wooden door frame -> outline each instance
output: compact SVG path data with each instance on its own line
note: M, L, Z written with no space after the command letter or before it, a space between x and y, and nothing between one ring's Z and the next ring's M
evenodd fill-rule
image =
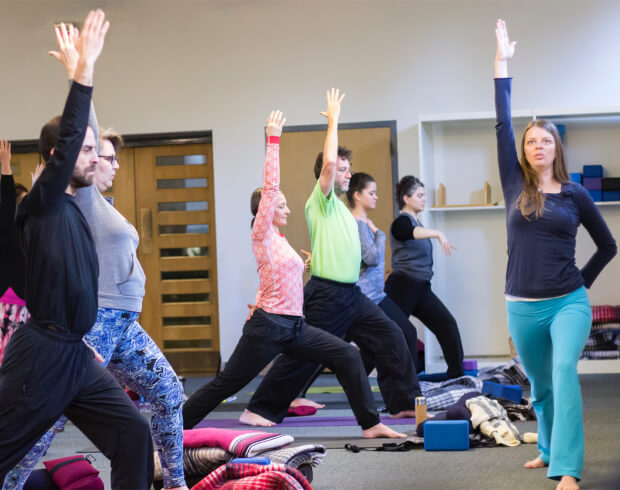
M386 120L384 121L376 121L357 123L342 123L338 125L338 130L361 129L384 128L389 128L390 132L390 153L391 163L392 185L392 193L395 193L396 185L399 181L398 166L397 135L397 120ZM320 124L316 125L296 125L283 127L283 133L292 132L302 132L327 131L327 124ZM393 208L394 220L401 213L395 200L393 200Z
M202 131L165 132L159 133L143 133L122 135L124 142L124 146L129 147L160 146L162 145L212 143L212 130L204 130ZM12 153L39 153L38 143L39 139L26 139L22 140L10 140Z

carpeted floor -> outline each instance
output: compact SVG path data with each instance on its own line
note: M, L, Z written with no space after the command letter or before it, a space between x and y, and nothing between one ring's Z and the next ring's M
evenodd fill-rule
M322 425L318 426L278 426L268 430L292 434L298 443L316 442L324 444L329 448L323 464L315 470L313 486L316 490L331 489L439 489L555 489L555 483L545 478L546 470L526 470L522 468L523 462L537 455L535 445L523 445L513 448L481 448L458 452L428 452L417 450L402 453L363 451L355 454L341 449L347 441L362 446L373 446L373 441L360 440L361 430L354 425L340 426ZM585 465L581 489L620 490L620 423L620 374L581 375L586 435ZM70 455L93 445L69 423L64 433L59 434L44 460ZM261 379L257 379L231 400L223 404L206 419L236 419ZM352 417L343 394L310 394L313 400L328 404L327 408L320 410L315 417ZM94 464L100 471L109 489L109 462L98 452ZM337 383L333 375L322 375L314 386L333 386ZM206 380L197 378L187 380L186 391L189 395ZM536 431L535 421L517 425L521 432ZM391 426L398 430L410 432L414 429L411 424ZM377 406L382 405L380 395L376 394Z

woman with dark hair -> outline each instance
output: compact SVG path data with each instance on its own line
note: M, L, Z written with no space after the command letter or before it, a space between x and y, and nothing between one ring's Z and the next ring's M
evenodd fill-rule
M280 228L286 225L289 213L285 197L279 189L280 176L279 161L279 142L285 120L279 110L271 113L266 126L267 145L263 188L255 190L251 198L252 220L252 249L256 258L259 277L259 286L256 298L256 308L245 323L242 335L224 370L213 380L199 389L184 403L183 414L185 429L191 429L224 400L246 386L277 354L284 353L303 360L324 364L334 371L345 392L365 438L392 437L407 437L381 424L358 350L343 340L322 330L306 324L302 315L304 263L280 232ZM274 426L274 422L246 409L239 421L249 425ZM269 395L277 400L284 395L274 392ZM283 406L288 406L289 400L283 400Z
M29 314L24 300L25 276L25 259L20 246L17 225L15 220L16 206L28 191L23 185L14 183L11 166L11 144L5 140L0 140L0 159L1 171L0 194L0 366L2 362L5 349L13 333L29 319Z
M365 295L382 309L388 317L395 321L402 330L416 370L423 370L423 367L418 365L417 350L417 332L415 327L397 305L384 293L385 271L385 234L374 225L368 214L371 210L375 209L377 200L377 184L373 177L363 172L359 172L352 175L346 195L351 211L357 222L360 239L362 260L359 279L357 284ZM369 373L374 367L374 360L371 355L366 349L360 348L365 368Z
M396 187L396 198L401 214L395 219L390 228L390 240L392 255L392 272L385 283L385 292L407 317L411 314L421 320L430 331L434 333L441 347L447 366L447 378L455 378L463 375L463 349L457 324L453 316L432 290L430 281L433 275L432 239L437 239L444 254L450 256L455 247L448 241L443 232L423 227L419 219L419 214L424 210L426 197L423 183L415 177L409 175L402 178Z
M550 121L533 120L525 130L521 144L521 160L517 157L510 105L511 85L507 65L514 53L516 42L510 42L504 21L498 20L496 27L497 48L495 62L496 129L500 177L506 205L506 220L508 244L508 262L506 276L506 297L508 328L531 384L533 404L538 420L538 457L525 463L526 468L548 467L547 477L558 481L557 490L577 490L583 465L584 443L582 404L577 364L588 338L592 321L590 305L586 291L617 252L616 243L588 192L580 184L570 183L558 130ZM584 225L598 248L583 268L579 269L575 260L576 234L580 224Z

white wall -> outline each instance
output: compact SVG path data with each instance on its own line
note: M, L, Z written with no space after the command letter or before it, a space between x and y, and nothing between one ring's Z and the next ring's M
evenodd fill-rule
M492 106L492 74L494 50L494 19L507 18L511 35L519 43L511 71L515 76L514 107L618 106L620 35L618 27L620 4L613 0L417 0L405 1L379 0L289 1L282 0L156 1L0 1L0 44L2 50L0 135L12 139L35 138L42 123L61 109L66 88L63 69L45 53L55 45L51 25L61 20L82 20L88 8L102 6L112 23L104 53L96 69L95 94L99 120L125 133L139 133L212 129L214 142L221 346L223 358L227 360L238 338L246 312L245 304L255 296L256 274L248 238L247 209L249 192L259 183L263 156L263 123L272 108L282 108L290 124L320 124L325 89L334 85L346 91L341 122L396 119L398 123L399 174L418 173L416 125L418 114L491 110Z

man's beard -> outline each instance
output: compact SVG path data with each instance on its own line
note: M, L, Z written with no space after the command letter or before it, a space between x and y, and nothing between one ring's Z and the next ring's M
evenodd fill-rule
M86 187L92 186L94 181L94 173L90 179L83 175L79 175L73 174L70 183L72 187L76 189Z

